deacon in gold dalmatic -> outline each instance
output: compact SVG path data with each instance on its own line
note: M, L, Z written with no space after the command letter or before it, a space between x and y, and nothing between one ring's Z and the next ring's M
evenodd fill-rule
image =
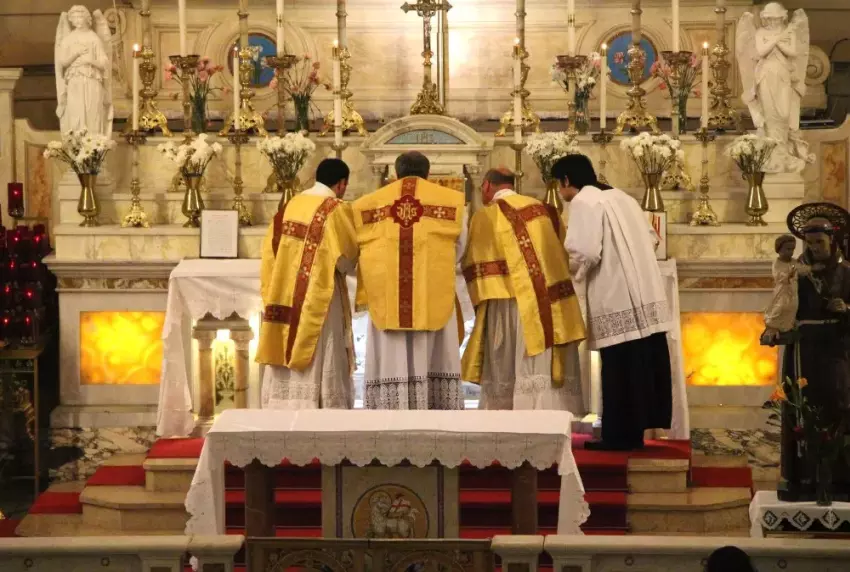
M555 230L549 211L544 204L533 198L519 195L513 189L515 175L506 169L488 171L482 186L482 198L485 206L471 218L469 232L469 245L462 264L471 300L477 309L475 325L463 357L462 380L481 384L480 409L541 409L568 410L577 415L584 413L578 358L578 345L585 337L585 326L570 276L567 254Z
M342 160L326 159L318 166L315 186L294 197L276 214L263 243L261 274L261 287L264 309L256 361L268 365L263 379L262 398L263 407L281 409L352 408L354 401L353 373L354 363L350 302L344 274L354 271L358 250L350 206L340 200L347 186L350 171Z
M465 225L464 194L427 182L430 165L425 155L413 152L400 156L396 162L397 181L354 202L354 219L360 251L357 304L367 307L370 319L365 370L365 406L371 409L462 409L464 404L460 378L459 338L458 307L456 300L456 266L463 252Z

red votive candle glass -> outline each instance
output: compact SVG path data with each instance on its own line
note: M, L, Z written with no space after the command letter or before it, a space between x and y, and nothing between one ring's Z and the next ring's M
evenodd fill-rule
M15 218L21 218L25 215L24 206L23 184L18 182L8 183L8 212L10 217Z

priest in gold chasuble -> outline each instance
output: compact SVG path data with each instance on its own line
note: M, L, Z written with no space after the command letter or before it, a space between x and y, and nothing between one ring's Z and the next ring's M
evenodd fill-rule
M475 325L463 357L461 378L481 386L480 409L510 410L514 409L567 410L577 415L584 414L579 366L578 345L585 337L585 326L570 276L568 259L546 205L533 198L519 195L513 190L515 174L503 169L487 172L482 188L483 207L470 220L468 247L462 265L471 300L477 309Z
M371 409L462 409L464 404L460 378L459 329L455 287L456 267L463 252L466 225L463 193L427 182L431 164L422 153L411 152L399 156L395 166L398 180L357 200L353 206L360 256L358 275L358 305L365 304L369 314L365 371L365 407Z
M262 387L262 407L275 409L352 408L354 403L353 369L354 363L350 302L344 274L354 271L358 250L350 206L340 201L348 185L349 169L340 159L325 159L317 168L315 186L294 197L275 216L263 243L261 270L261 291L264 306L256 361L266 365Z

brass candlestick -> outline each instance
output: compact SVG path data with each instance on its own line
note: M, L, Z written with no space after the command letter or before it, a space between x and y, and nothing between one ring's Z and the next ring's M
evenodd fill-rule
M689 222L690 226L720 226L717 214L713 210L710 204L709 199L708 152L708 143L712 142L717 138L704 127L695 133L695 137L701 142L702 146L701 175L699 190L700 196L697 211L693 213Z
M607 146L613 139L613 134L603 129L598 133L594 133L592 136L593 143L600 145L600 161L599 159L600 170L598 178L599 182L606 184L609 184L605 174L607 163Z
M239 50L239 75L238 79L240 83L240 110L232 110L219 134L221 136L226 136L235 126L235 114L239 113L240 120L239 124L240 130L247 133L254 131L261 136L267 136L268 133L264 126L265 122L261 114L254 109L252 102L255 93L251 86L251 80L253 73L253 55L251 47L244 47Z
M142 85L140 92L139 127L141 131L150 132L160 129L165 136L171 137L172 133L168 127L165 115L159 110L155 98L159 92L153 87L157 69L154 51L148 46L143 46L140 55L139 74Z
M341 144L334 143L331 145L331 149L334 150L337 159L342 159L343 152L349 145L345 142L339 143Z
M710 65L713 82L710 90L711 98L708 123L709 128L722 131L727 130L734 130L741 131L741 118L738 112L733 109L728 101L733 92L728 86L727 82L731 65L727 60L729 50L722 39L721 42L715 45L711 52Z
M621 113L617 120L615 134L621 135L626 127L635 131L648 128L655 134L660 132L657 123L657 118L647 110L644 98L646 92L641 86L643 79L646 55L638 43L633 43L628 51L629 62L627 68L627 72L632 86L627 92L629 99L626 110Z
M515 190L518 194L522 194L522 181L524 174L522 164L522 156L523 150L527 147L526 143L522 142L523 143L513 143L509 146L515 151Z
M538 133L541 131L540 126L540 118L532 109L529 102L530 91L524 88L530 71L530 67L526 62L529 56L521 42L519 47L521 63L521 73L519 91L522 103L522 125L524 133ZM509 129L512 129L514 125L514 110L512 104L508 111L504 114L500 120L500 127L494 136L499 137L504 137ZM511 102L516 95L516 90L511 93L512 97Z
M121 227L150 228L151 225L141 203L139 196L141 188L139 177L139 145L144 145L146 142L146 135L141 131L132 131L125 134L125 138L128 144L132 145L132 152L131 181L130 185L132 197L130 211L122 218Z
M296 56L289 54L285 54L281 56L269 56L265 58L265 62L268 67L275 70L275 76L277 80L277 100L276 104L278 113L278 130L281 135L286 132L285 121L286 91L285 92L286 72L294 66L298 60Z
M558 66L566 72L568 86L572 86L573 92L571 93L567 88L568 96L569 122L568 133L577 135L578 131L576 127L577 120L575 100L575 91L577 88L576 80L577 72L587 63L588 57L581 55L557 55Z
M243 198L242 159L241 157L242 145L246 144L249 139L247 134L240 130L228 135L228 139L235 147L235 170L233 184L234 196L231 209L238 212L239 226L252 226L252 216L245 204Z
M174 66L178 68L181 78L183 115L184 125L184 138L187 142L192 140L195 135L192 128L192 113L189 89L190 85L190 79L197 71L197 67L200 57L199 55L189 55L185 56L177 55L172 55L169 59Z
M353 129L357 131L359 135L364 137L368 135L363 118L354 108L352 101L353 94L348 87L352 70L350 63L351 55L347 47L343 45L340 49L340 95L342 99L342 127L343 133L349 132ZM325 136L329 132L334 129L334 124L333 111L325 116L324 124L319 136Z
M663 59L671 69L670 79L672 83L670 93L672 108L671 117L674 135L679 135L682 131L682 125L680 125L681 110L678 108L681 101L680 92L682 88L681 83L681 79L690 65L693 53L689 51L663 51L661 54ZM685 115L686 117L687 96L685 99Z

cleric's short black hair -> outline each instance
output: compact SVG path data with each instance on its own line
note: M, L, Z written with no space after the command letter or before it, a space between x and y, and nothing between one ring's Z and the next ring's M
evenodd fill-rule
M316 181L330 188L342 181L348 181L350 174L350 170L346 163L340 159L334 158L329 158L321 161L316 170Z
M430 173L430 162L424 154L416 151L409 151L398 156L395 162L395 169L397 178L400 179L408 177L419 177L427 180Z
M734 546L726 546L716 550L709 556L705 568L706 572L755 572L752 562L746 552Z
M570 186L580 189L589 185L598 186L598 179L594 168L590 160L587 156L579 154L570 154L561 158L553 165L551 173L553 178L563 183L568 181Z

